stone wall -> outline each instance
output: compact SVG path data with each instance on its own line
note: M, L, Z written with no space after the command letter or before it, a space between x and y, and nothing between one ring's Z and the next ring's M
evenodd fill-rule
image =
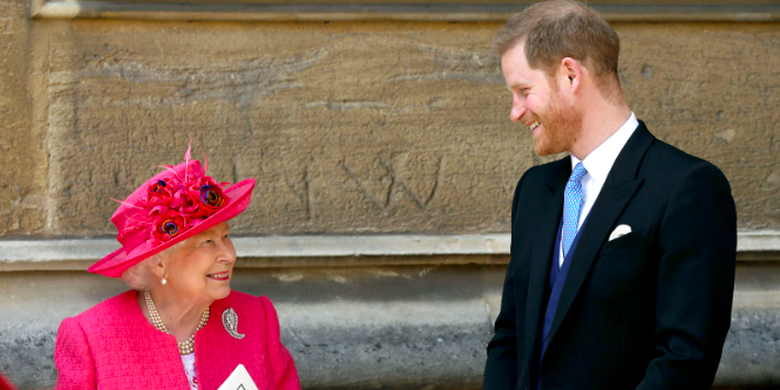
M0 249L0 339L0 368L24 389L51 388L57 376L51 359L58 322L126 288L122 283L83 272L87 265L109 250L71 253L60 239L85 237L84 248L105 247L103 240L116 234L109 220L117 203L150 176L156 165L180 163L189 141L194 140L194 155L208 154L211 175L227 182L254 176L259 181L250 208L232 224L233 233L246 239L233 286L238 290L270 296L279 308L284 340L296 359L306 388L434 388L465 389L479 387L485 349L500 300L501 281L508 257L505 249L464 250L455 235L507 238L512 191L523 171L551 159L534 157L528 129L508 121L511 99L488 45L501 22L207 22L116 20L31 20L25 0L0 0ZM780 23L613 23L622 40L621 82L631 107L658 138L716 163L730 179L738 208L741 246L733 324L717 381L719 385L778 384L777 332L780 314L780 135ZM390 240L369 253L333 254L323 236ZM272 255L247 251L253 241L279 235L293 250ZM430 235L433 248L403 253L392 247L406 243L395 236ZM17 244L30 249L30 257L8 258L9 249ZM743 244L756 232L767 233L759 246Z
M3 56L8 121L3 124L6 199L0 229L8 236L107 236L115 232L108 219L117 205L109 199L123 199L149 175L156 164L178 164L190 139L211 158L210 172L227 182L253 176L259 181L250 210L235 221L235 232L245 235L280 235L322 233L479 233L507 231L512 189L523 170L544 160L534 157L527 129L507 121L511 102L494 57L489 56L489 42L500 25L492 23L261 23L94 21L9 21L11 56ZM780 190L780 109L780 31L777 24L629 24L615 25L624 43L620 77L631 107L659 138L719 165L731 181L738 207L740 229L780 229L780 197L770 196Z
M24 2L16 0L0 0L0 167L0 218L0 235L28 234L32 232L44 230L47 192L46 181L46 170L47 160L43 148L45 144L45 130L40 123L35 123L32 107L32 95L30 87L45 89L37 85L29 85L33 74L32 39L32 24L27 18Z

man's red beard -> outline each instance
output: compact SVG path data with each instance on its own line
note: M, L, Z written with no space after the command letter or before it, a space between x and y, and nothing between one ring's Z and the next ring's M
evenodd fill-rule
M571 102L565 101L563 97L556 87L552 92L548 106L545 113L537 119L541 122L541 131L534 138L534 152L539 156L545 156L571 150L573 146L580 137L582 132L583 116L582 111Z

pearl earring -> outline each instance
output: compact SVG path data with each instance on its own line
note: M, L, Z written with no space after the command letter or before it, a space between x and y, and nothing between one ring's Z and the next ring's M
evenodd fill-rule
M167 283L167 280L165 276L163 276L161 280L161 284L164 285L168 284Z

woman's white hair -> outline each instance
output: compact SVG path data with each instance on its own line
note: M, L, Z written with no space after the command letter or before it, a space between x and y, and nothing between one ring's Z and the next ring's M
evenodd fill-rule
M135 290L142 291L149 290L156 276L153 271L153 267L159 264L172 253L186 242L186 239L160 252L145 259L124 271L120 278L131 288Z

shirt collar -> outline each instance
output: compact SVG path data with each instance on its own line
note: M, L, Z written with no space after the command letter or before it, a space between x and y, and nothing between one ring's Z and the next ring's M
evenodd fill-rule
M606 181L606 178L620 152L640 123L632 111L627 121L614 133L606 140L588 155L584 160L580 160L572 154L571 156L572 170L578 162L582 162L589 175L595 180L602 183Z

